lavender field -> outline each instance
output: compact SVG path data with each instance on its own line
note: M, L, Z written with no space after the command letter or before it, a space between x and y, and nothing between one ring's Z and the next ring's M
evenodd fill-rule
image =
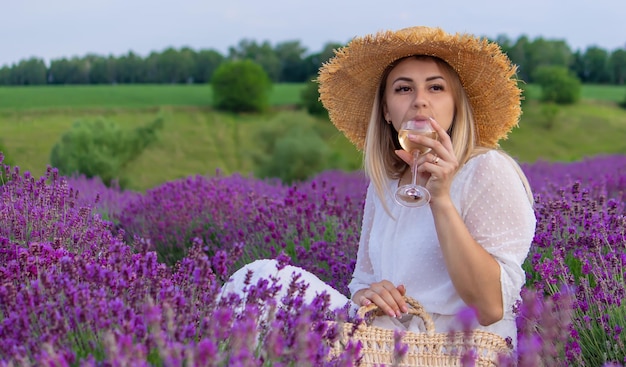
M197 176L165 183L142 194L104 187L98 180L59 177L52 167L41 179L7 166L0 187L0 366L356 366L360 345L349 345L342 354L329 358L330 344L338 338L340 324L327 321L349 319L347 312L330 312L327 298L319 297L311 304L303 303L301 282L295 279L283 300L285 307L277 308L273 297L279 289L271 282L250 283L245 304L238 297L217 298L223 282L243 264L259 258L277 258L280 264L294 264L314 273L346 295L354 263L367 181L361 172L328 171L293 186L236 175ZM620 366L626 363L626 311L624 278L626 266L626 156L598 156L571 163L537 163L521 165L533 187L538 224L530 255L525 264L528 277L518 309L518 356L501 359L501 366ZM397 345L398 356L407 349Z

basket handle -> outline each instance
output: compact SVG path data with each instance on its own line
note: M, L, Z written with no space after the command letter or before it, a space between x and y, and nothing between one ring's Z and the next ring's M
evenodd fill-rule
M429 313L425 311L422 305L416 300L409 296L404 295L404 299L410 307L408 307L408 314L410 314L419 317L423 320L427 333L430 334L434 333L435 329L433 320ZM370 312L375 311L378 316L384 315L379 307L376 304L372 303L369 305L360 307L357 312L358 318L365 319L366 314Z

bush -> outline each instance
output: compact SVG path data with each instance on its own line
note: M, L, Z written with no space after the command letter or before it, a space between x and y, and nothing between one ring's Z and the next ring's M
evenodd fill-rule
M64 134L51 150L50 161L52 166L58 169L60 174L67 176L78 175L84 175L88 178L99 177L105 185L109 186L116 181L123 188L126 184L126 178L120 177L122 169L131 161L137 157L146 147L157 139L157 131L163 127L163 122L160 117L150 124L130 132L124 131L116 124L101 118L94 121L76 121L70 130Z
M575 103L580 99L581 91L581 81L566 68L558 66L540 66L535 71L533 75L535 82L541 86L542 90L541 100L544 102L553 102L559 104L571 104Z
M546 130L550 130L554 128L557 118L560 112L559 108L556 104L552 103L546 103L541 106L541 115L543 119L543 125Z
M328 111L324 107L319 98L320 97L318 87L318 83L313 81L309 81L304 88L301 93L301 104L306 110L309 114L317 116L328 116Z
M626 95L625 95L623 100L618 104L622 109L626 109Z
M294 127L290 133L283 137L277 140L274 150L269 160L258 168L257 173L260 177L272 177L279 178L284 182L289 184L295 181L303 181L324 170L330 152L328 147L319 135L310 133L312 131Z
M269 95L271 90L272 84L268 76L261 66L250 60L241 60L222 63L217 69L214 74L212 80L214 107L219 110L233 112L260 112L266 110L269 105Z
M254 174L260 178L278 178L287 184L296 181L302 181L328 168L332 152L326 143L315 129L313 119L305 114L295 114L283 114L267 124L258 132L260 154L254 155L256 169Z

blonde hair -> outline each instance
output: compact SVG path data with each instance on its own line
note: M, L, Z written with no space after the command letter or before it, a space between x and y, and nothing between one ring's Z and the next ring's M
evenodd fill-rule
M447 132L451 138L453 149L460 168L472 157L494 149L478 145L479 138L470 102L458 75L450 65L441 59L433 56L415 55L396 60L388 66L382 75L378 90L374 99L364 145L364 170L372 182L376 192L388 214L390 214L385 198L386 183L388 179L399 179L403 173L409 166L395 154L395 150L400 149L397 133L393 127L384 119L383 102L387 78L392 69L400 62L408 58L415 58L421 60L431 60L436 63L447 81L453 94L454 106L454 115L452 123ZM504 151L497 149L511 160L521 179L531 203L533 202L532 192L525 176L518 164Z

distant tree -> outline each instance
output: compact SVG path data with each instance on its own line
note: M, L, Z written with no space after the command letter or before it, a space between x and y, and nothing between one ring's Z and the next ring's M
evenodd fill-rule
M250 60L240 60L238 61L228 61L221 64L215 72L212 79L213 97L213 103L216 109L225 111L238 112L258 112L266 110L269 106L269 94L272 88L272 84L266 73L261 66Z
M343 45L339 43L327 43L324 47L321 52L312 54L308 56L304 59L305 68L307 72L306 75L317 75L319 69L322 65L333 57L335 53L334 51L342 47ZM308 77L305 81L307 82L313 79Z
M572 56L572 62L570 66L570 70L583 82L584 81L586 76L585 75L586 72L585 67L585 63L583 58L583 54L581 51L577 50Z
M11 83L11 79L13 72L11 68L7 66L3 66L0 70L0 85L10 85Z
M301 93L301 105L306 109L309 114L319 116L328 116L328 111L324 107L319 99L320 95L318 90L319 84L312 80L307 82L305 87Z
M147 76L146 63L143 58L130 51L127 54L123 55L116 60L118 79L119 83L147 83Z
M77 57L70 59L63 58L59 60L55 60L51 61L48 78L49 83L56 84L89 84L89 71L90 65L86 58L81 59Z
M280 61L281 65L279 80L279 82L296 83L303 82L309 74L304 60L304 56L306 52L306 48L301 45L299 41L288 41L276 45L275 52Z
M159 61L160 54L157 52L151 52L146 59L145 57L143 68L144 76L142 83L164 83L160 79L159 66L160 62Z
M113 84L118 82L118 70L117 59L111 55L107 57L96 55L88 55L87 58L90 66L89 73L90 84Z
M0 68L0 85L51 84L83 84L136 83L209 83L218 66L225 61L251 60L260 65L273 82L306 82L318 72L320 66L334 55L334 51L344 45L336 42L326 43L321 51L308 54L306 49L297 39L278 43L274 48L268 40L260 43L250 39L242 39L236 46L230 47L226 57L214 50L196 51L186 46L179 50L171 47L160 52L154 51L144 58L130 51L119 57L88 54L83 57L64 58L52 60L48 68L41 60L34 58ZM626 49L617 49L611 53L596 47L590 47L584 52L577 50L574 54L564 40L551 40L540 37L531 40L524 34L514 41L505 35L498 35L495 40L518 68L518 78L528 83L533 83L534 70L541 66L552 65L566 67L573 71L583 83L603 83L626 84Z
M508 53L508 51L512 48L514 44L512 40L508 36L504 34L501 34L497 36L495 40L491 40L494 42L498 44L501 48L503 52Z
M526 49L527 49L530 42L527 36L521 35L513 45L508 47L505 51L510 59L514 63L518 66L518 78L527 82L531 81L530 80L530 73L528 69Z
M186 83L192 78L194 70L194 54L195 52L188 48L184 48L179 51L173 48L168 48L157 56L157 63L156 67L157 71L157 80L161 83L175 84L178 83Z
M611 79L613 84L623 85L626 84L626 49L617 49L610 54L609 61L609 70L611 75Z
M610 73L608 68L609 62L608 52L598 47L593 46L588 48L582 56L583 70L583 77L581 78L582 82L587 83L604 84L610 82Z
M247 39L242 39L236 47L230 47L229 52L228 59L232 61L241 60L252 60L263 68L272 82L277 82L280 80L281 70L281 62L274 49L268 41L266 41L259 45L255 41Z
M579 79L565 67L552 65L548 66L541 66L536 69L533 75L535 82L541 86L542 92L541 100L544 102L553 102L557 104L571 104L575 103L580 99L581 89L581 84Z
M46 84L46 79L47 69L43 59L31 58L29 59L20 61L14 68L13 73L14 82L11 84L20 85L41 85Z
M225 58L218 52L214 50L202 50L195 54L195 66L193 74L193 78L195 83L206 83L210 82L213 75L215 71L224 60Z
M90 84L105 84L110 82L108 76L107 67L107 63L106 58L98 55L89 55L86 57L90 58L90 63L89 80Z
M180 78L179 79L179 83L185 83L190 84L194 82L194 78L196 57L196 51L188 47L184 47L179 50L177 64L179 71Z
M534 82L533 78L534 72L537 68L544 66L559 66L568 69L572 62L572 53L565 41L559 40L553 41L544 39L540 37L525 46L525 57L526 61L525 66L525 70L528 74L529 78L528 82Z
M55 59L51 61L49 70L48 75L48 82L52 84L66 84L70 74L74 71L71 66L69 61L65 58L60 59Z

